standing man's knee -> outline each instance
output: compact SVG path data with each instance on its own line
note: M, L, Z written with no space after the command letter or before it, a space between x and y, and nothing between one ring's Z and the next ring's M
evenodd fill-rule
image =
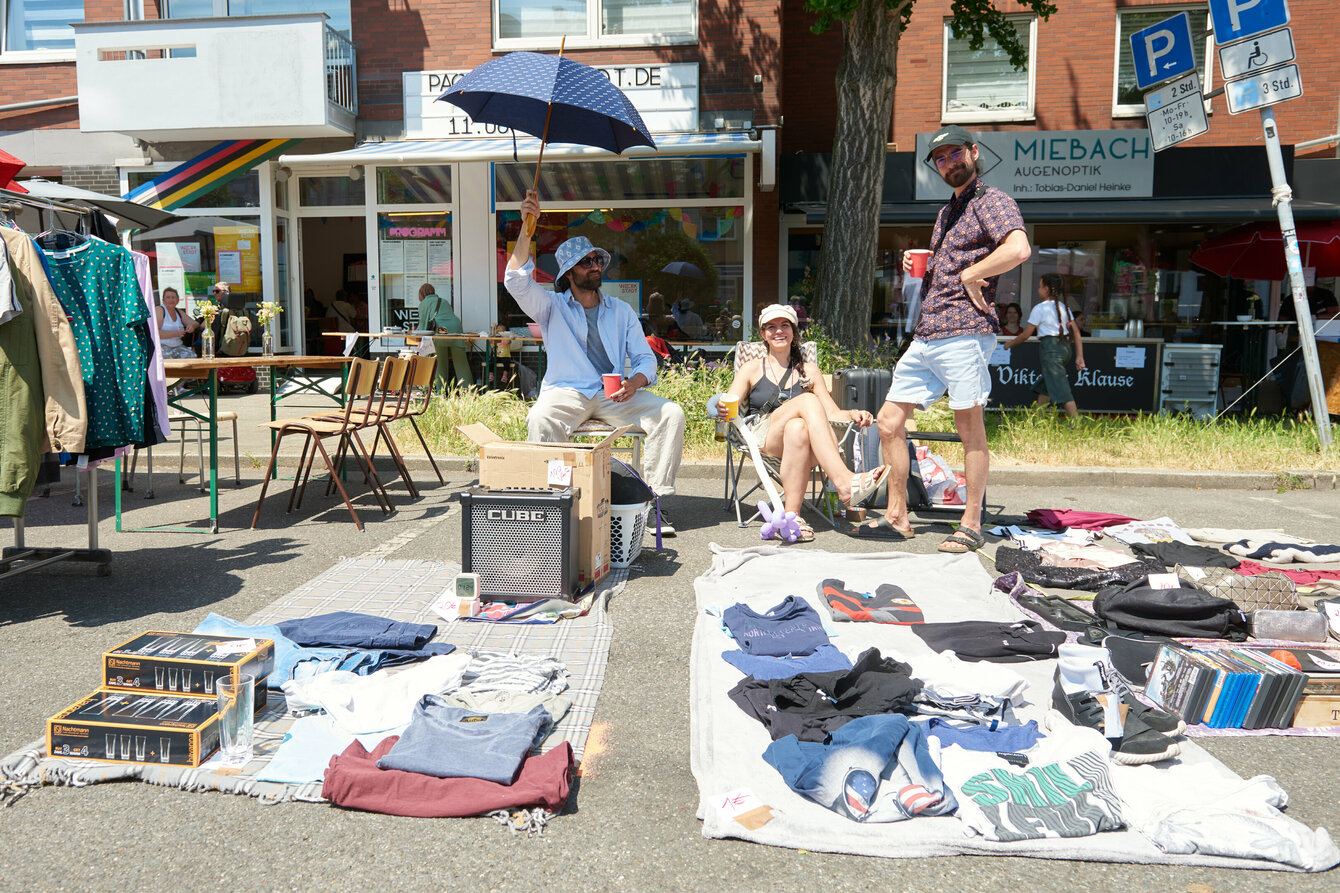
M877 415L876 420L881 439L890 439L905 436L906 416L903 410L898 404L886 401L881 407Z

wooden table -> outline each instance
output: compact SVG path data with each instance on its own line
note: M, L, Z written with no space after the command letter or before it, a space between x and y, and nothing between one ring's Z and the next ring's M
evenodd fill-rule
M286 370L309 369L341 369L342 379L352 358L341 356L276 355L272 356L249 355L240 357L225 357L164 360L164 368L167 379L201 380L205 383L186 392L170 396L168 402L175 409L209 425L210 533L218 532L218 429L217 425L218 403L218 370L223 368L268 367L282 374ZM277 419L276 407L279 400L278 387L279 374L271 374L270 379L270 421ZM184 404L184 399L203 392L208 393L208 413L202 413ZM117 530L120 530L120 485L116 489ZM318 390L314 387L307 385L299 390ZM318 392L329 397L323 390Z
M468 350L475 342L483 342L485 346L484 377L486 385L490 377L488 373L496 355L495 344L522 342L523 346L534 345L538 352L538 376L541 381L544 375L545 357L542 338L531 335L483 335L467 333L458 334L433 334L431 338L462 342Z

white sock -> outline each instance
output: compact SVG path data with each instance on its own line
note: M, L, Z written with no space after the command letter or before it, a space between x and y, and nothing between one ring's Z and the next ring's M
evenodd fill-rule
M1099 699L1104 704L1106 737L1120 737L1123 724L1121 711L1122 701L1109 680L1110 666L1110 655L1106 647L1085 645L1077 643L1066 643L1058 647L1058 679L1065 694L1085 692L1108 695Z

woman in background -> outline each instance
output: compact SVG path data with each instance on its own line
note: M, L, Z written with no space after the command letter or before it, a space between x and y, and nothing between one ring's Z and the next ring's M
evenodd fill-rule
M1051 402L1062 406L1071 419L1077 419L1078 413L1067 374L1066 366L1070 358L1070 345L1064 333L1068 330L1073 338L1075 365L1080 371L1086 368L1083 356L1082 335L1073 315L1065 303L1062 277L1054 272L1040 276L1038 287L1039 302L1032 308L1027 325L1019 335L1003 346L1007 349L1011 349L1027 340L1036 330L1040 338L1040 355L1043 379L1034 386L1039 407Z
M196 355L195 351L183 343L183 335L193 333L201 326L195 319L178 310L180 295L174 287L169 286L163 289L160 298L162 304L154 309L161 342L163 359L194 359Z
M1022 330L1022 308L1018 303L1012 302L1005 305L1000 316L1001 322L1001 333L1010 336L1018 336Z

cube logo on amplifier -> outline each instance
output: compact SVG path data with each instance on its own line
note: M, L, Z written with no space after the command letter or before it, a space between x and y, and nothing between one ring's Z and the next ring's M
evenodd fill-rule
M531 602L551 598L573 598L578 590L578 491L574 489L493 489L477 488L462 494L462 569L479 577L479 598L483 601Z
M544 522L546 516L544 510L487 509L485 514L488 521Z

